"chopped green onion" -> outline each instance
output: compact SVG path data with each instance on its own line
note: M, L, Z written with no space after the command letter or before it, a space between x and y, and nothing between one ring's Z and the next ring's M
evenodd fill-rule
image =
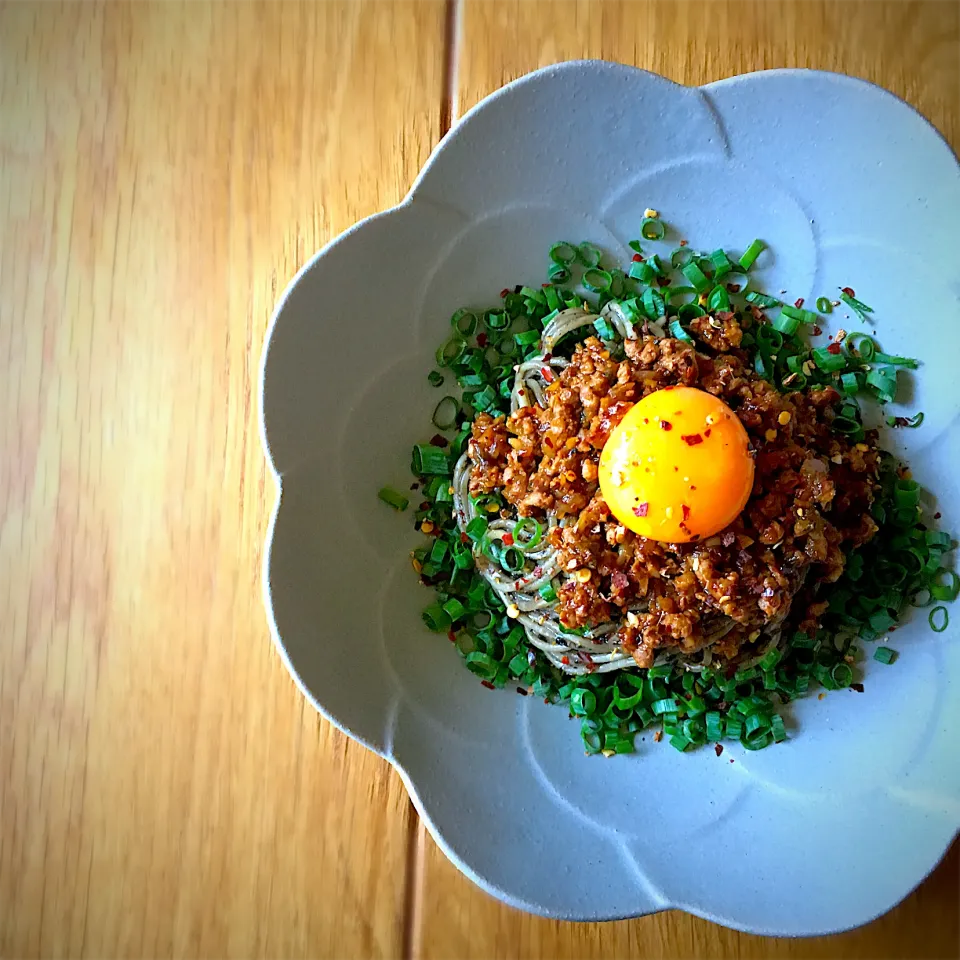
M577 250L577 258L584 267L593 268L598 266L602 257L602 251L595 245L589 242L582 242Z
M755 291L751 291L744 296L746 301L751 304L763 308L770 308L783 305L781 301L776 298Z
M456 398L448 395L442 398L437 405L432 416L432 423L436 426L438 430L445 431L451 429L456 426L458 416L460 413L460 405Z
M663 240L666 230L665 226L659 218L648 217L643 219L640 230L641 236L646 240Z
M791 336L796 333L800 325L800 320L786 313L786 308L784 307L780 314L773 320L773 328L788 336Z
M897 656L897 652L887 646L878 646L874 652L873 659L888 665L893 663ZM941 607L940 609L946 609Z
M425 609L422 613L422 618L430 630L436 632L444 632L450 629L452 622L448 613L438 604L433 604Z
M917 360L910 358L889 355L878 351L874 356L875 363L885 363L897 366L904 366L910 369L916 369L919 365Z
M951 602L955 600L960 592L960 578L955 571L941 568L934 576L928 589L934 600L941 601ZM950 578L950 585L943 584L940 579L945 575Z
M694 342L693 338L683 327L679 319L674 319L669 326L669 333L675 338L690 343ZM703 315L702 309L699 315Z
M833 308L830 299L822 296L817 299L816 304L817 310L821 313L826 314L830 314Z
M548 603L556 602L557 596L554 588L552 582L548 582L541 585L538 591L543 599Z
M460 308L451 316L451 325L461 336L466 337L472 336L476 330L478 323L478 319L474 313L464 308Z
M931 629L935 632L941 633L946 630L949 623L949 614L945 606L940 605L933 608L929 614L928 619Z
M840 295L840 300L850 306L862 321L867 321L871 319L866 315L873 312L871 307L842 291Z
M710 281L704 273L696 263L691 262L680 269L683 274L698 293L704 293L710 286Z
M600 317L592 323L596 331L601 340L610 341L614 340L616 336L614 329L606 318Z
M592 291L597 292L602 292L609 289L612 281L611 274L607 271L597 268L592 268L585 271L582 279L585 286Z
M541 332L537 330L531 330L515 334L514 339L519 346L529 346L537 343L541 338Z
M556 284L560 284L568 282L571 277L571 273L567 267L558 263L552 263L548 269L547 276L551 283Z
M465 527L465 531L468 537L475 542L480 541L486 534L489 524L486 518L481 516L477 516L470 521Z
M717 284L710 293L706 304L711 312L723 311L728 311L730 307L729 295L725 287L721 284Z
M866 376L866 384L875 387L880 400L889 402L894 400L897 392L897 367L881 367L872 369Z
M814 324L818 317L813 312L795 307L785 303L782 308L781 313L802 323Z
M553 245L549 251L549 257L557 264L564 265L568 265L574 262L577 258L577 247L573 244L561 241Z
M733 270L733 264L722 249L718 249L709 255L714 267L714 280L719 281Z
M454 336L436 351L435 358L438 366L442 367L449 366L459 359L467 349L467 345L465 340L458 336Z
M844 369L847 364L847 359L841 353L833 354L825 347L817 347L812 351L811 356L813 361L818 367L826 372L838 372Z
M572 712L576 715L589 717L595 713L597 704L596 696L591 690L580 687L574 690L570 699L570 707Z
M653 702L650 708L654 714L658 716L669 713L677 713L679 709L677 701L671 698L664 698Z
M383 487L378 492L378 498L383 502L390 506L397 511L403 511L409 506L409 499L390 487Z
M861 387L860 381L856 373L850 372L842 374L840 378L841 385L844 395L851 396L857 393Z
M519 520L515 525L512 532L514 542L519 549L524 550L532 549L540 543L543 531L543 527L537 519L532 517L527 517Z
M779 743L787 739L787 734L782 716L774 714L771 719L771 731L775 742Z
M446 475L450 473L450 466L448 456L440 449L431 445L419 444L414 446L412 456L412 472L418 476L435 474Z
M899 426L913 428L919 427L922 423L924 419L924 413L921 411L912 417L907 418L891 416L886 419L887 424L892 427Z
M680 306L677 315L679 320L687 323L694 319L706 315L706 311L696 303L688 303ZM683 339L681 336L679 339Z
M675 249L671 254L671 264L674 269L680 269L692 261L697 256L696 252L687 246L685 247L682 246Z
M765 249L765 245L760 239L755 239L748 247L744 253L740 258L739 263L744 271L749 271L759 255Z
M646 313L649 319L655 321L665 315L665 304L662 296L653 288L651 287L644 291L642 302Z
M636 261L631 264L628 274L631 278L639 280L644 283L651 283L657 275L656 271L650 263L641 261Z
M435 369L428 374L428 382L434 387L438 387L442 385L444 381L444 375Z

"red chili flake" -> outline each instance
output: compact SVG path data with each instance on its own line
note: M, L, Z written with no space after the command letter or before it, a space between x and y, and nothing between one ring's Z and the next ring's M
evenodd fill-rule
M718 757L722 754L724 749L722 744L716 743L714 749L715 749L715 753Z
M460 537L461 543L468 544L470 540L469 536L465 533L461 532Z
M502 541L506 546L510 546L514 545L514 538L511 533L507 533L503 535Z
M668 431L672 429L672 423L665 420L660 420L660 428L663 430Z
M732 763L736 762L735 761L734 758L731 758L729 762Z
M697 489L695 485L691 484L690 487L691 490L695 490Z
M679 246L683 247L688 245L688 241L685 239L681 239L679 242Z
M448 638L451 642L455 642L456 640L456 636L454 631L450 630L447 634Z
M654 741L658 743L662 741L663 735L663 730L656 730L653 736Z
M849 297L855 298L855 292L852 288L848 287L843 287L841 291Z
M549 383L553 382L556 379L553 372L548 366L543 366L540 371L545 380Z
M644 502L632 508L632 512L638 517L643 517L647 516L649 507L649 502Z
M679 472L679 467L675 465L673 468L675 472Z
M494 684L487 680L482 680L481 685L491 690L495 690Z
M812 335L816 336L820 336L822 333L822 328L818 325L814 325L812 328Z
M415 490L419 489L420 483L415 481L415 482L410 485L410 490L415 491Z
M644 259L642 255L636 252L632 257L632 262L643 262Z
M649 418L645 418L647 417L643 418L643 423L645 424L649 424Z
M439 434L435 434L430 440L430 444L436 447L444 448L450 443L446 438Z
M850 684L850 689L860 693L864 693L864 684L857 682Z
M549 283L542 283L541 286L542 288L546 288L552 285Z
M685 435L681 435L684 442L691 446L697 445L703 442L703 438L701 434L697 433L698 434Z
M671 282L670 277L657 277L657 282L660 287L665 287L670 286Z
M487 346L488 340L487 335L482 332L477 335L477 340L478 346L483 347Z
M507 297L510 293L510 292L509 288L503 288L500 292L500 298L503 299Z
M934 514L934 519L940 519L942 515L939 511Z
M565 665L569 665L569 657L565 656L564 656L562 657L561 658L561 662Z
M794 306L799 309L803 306L804 302L804 298L800 297L795 300Z
M686 504L682 504L682 515L684 521L688 519L690 515L691 511L690 507Z
M741 289L739 284L733 283L727 283L727 290L731 293L737 294Z
M517 687L516 689L518 694L525 696L529 693L528 692L527 690L521 687Z
M424 501L420 503L419 510L423 511L429 509L431 505L428 501Z
M706 428L704 432L704 437L709 437L711 433L711 428Z
M835 342L831 342L827 347L827 352L833 355L837 355L841 353L841 345Z

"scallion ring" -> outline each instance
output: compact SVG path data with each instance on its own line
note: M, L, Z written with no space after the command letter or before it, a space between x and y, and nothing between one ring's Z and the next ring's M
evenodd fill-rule
M454 336L437 350L435 357L438 366L443 367L449 366L459 359L463 355L467 348L467 344L465 340L458 336Z
M460 308L451 316L451 326L463 337L469 337L473 335L476 330L478 323L478 319L474 313L464 308Z
M432 415L432 423L438 430L443 431L450 430L456 426L458 416L460 412L460 405L456 398L448 395L442 398L438 403Z
M602 256L602 251L595 245L586 241L579 245L577 249L577 258L582 265L588 268L598 267Z
M666 229L665 224L658 218L648 217L643 219L640 230L641 236L646 240L652 241L661 240L665 237Z
M542 539L543 527L537 519L532 517L526 517L518 521L515 525L512 532L514 543L520 550L526 551L532 549L538 545Z
M550 247L549 256L554 263L565 266L573 263L577 258L577 249L576 245L566 242L561 241Z
M584 286L595 292L601 292L609 290L612 280L611 274L607 271L597 268L590 268L585 271L582 278Z
M817 299L816 303L817 311L824 314L830 314L833 308L832 303L829 298L821 296Z

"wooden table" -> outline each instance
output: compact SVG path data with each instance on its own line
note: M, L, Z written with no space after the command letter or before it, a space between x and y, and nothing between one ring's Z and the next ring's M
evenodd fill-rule
M960 146L960 18L955 3L808 2L424 2L4 5L0 10L0 851L0 955L7 957L528 957L957 957L959 941L957 848L903 905L867 928L834 938L784 942L737 934L677 913L608 925L570 925L525 916L491 900L458 874L427 838L392 768L323 722L305 705L270 644L260 599L262 544L275 491L259 446L255 392L261 342L278 292L309 255L355 220L399 201L452 119L507 80L559 59L590 56L635 63L691 85L768 66L806 66L845 71L880 83L913 103Z

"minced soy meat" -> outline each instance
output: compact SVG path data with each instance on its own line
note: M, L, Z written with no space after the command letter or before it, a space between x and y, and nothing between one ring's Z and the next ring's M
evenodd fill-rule
M877 528L869 513L876 489L879 455L873 430L858 444L830 428L840 396L831 386L782 394L754 373L740 345L743 330L732 314L720 314L691 325L701 344L650 336L624 342L625 358L618 360L593 336L575 348L570 365L546 388L544 406L525 406L507 418L479 414L474 421L469 451L472 460L471 495L497 491L523 516L553 514L562 522L551 534L563 571L590 570L591 578L569 577L557 591L561 622L570 629L614 620L621 622L617 639L642 668L651 665L659 647L675 647L690 655L711 641L714 655L733 658L757 641L763 628L782 623L789 613L794 627L812 633L827 605L816 600L815 584L836 580L843 571L846 551L871 539ZM645 538L624 527L608 511L597 480L599 455L610 433L634 403L651 392L672 385L694 386L724 399L747 429L755 462L754 488L744 511L728 528L700 542L676 545Z

